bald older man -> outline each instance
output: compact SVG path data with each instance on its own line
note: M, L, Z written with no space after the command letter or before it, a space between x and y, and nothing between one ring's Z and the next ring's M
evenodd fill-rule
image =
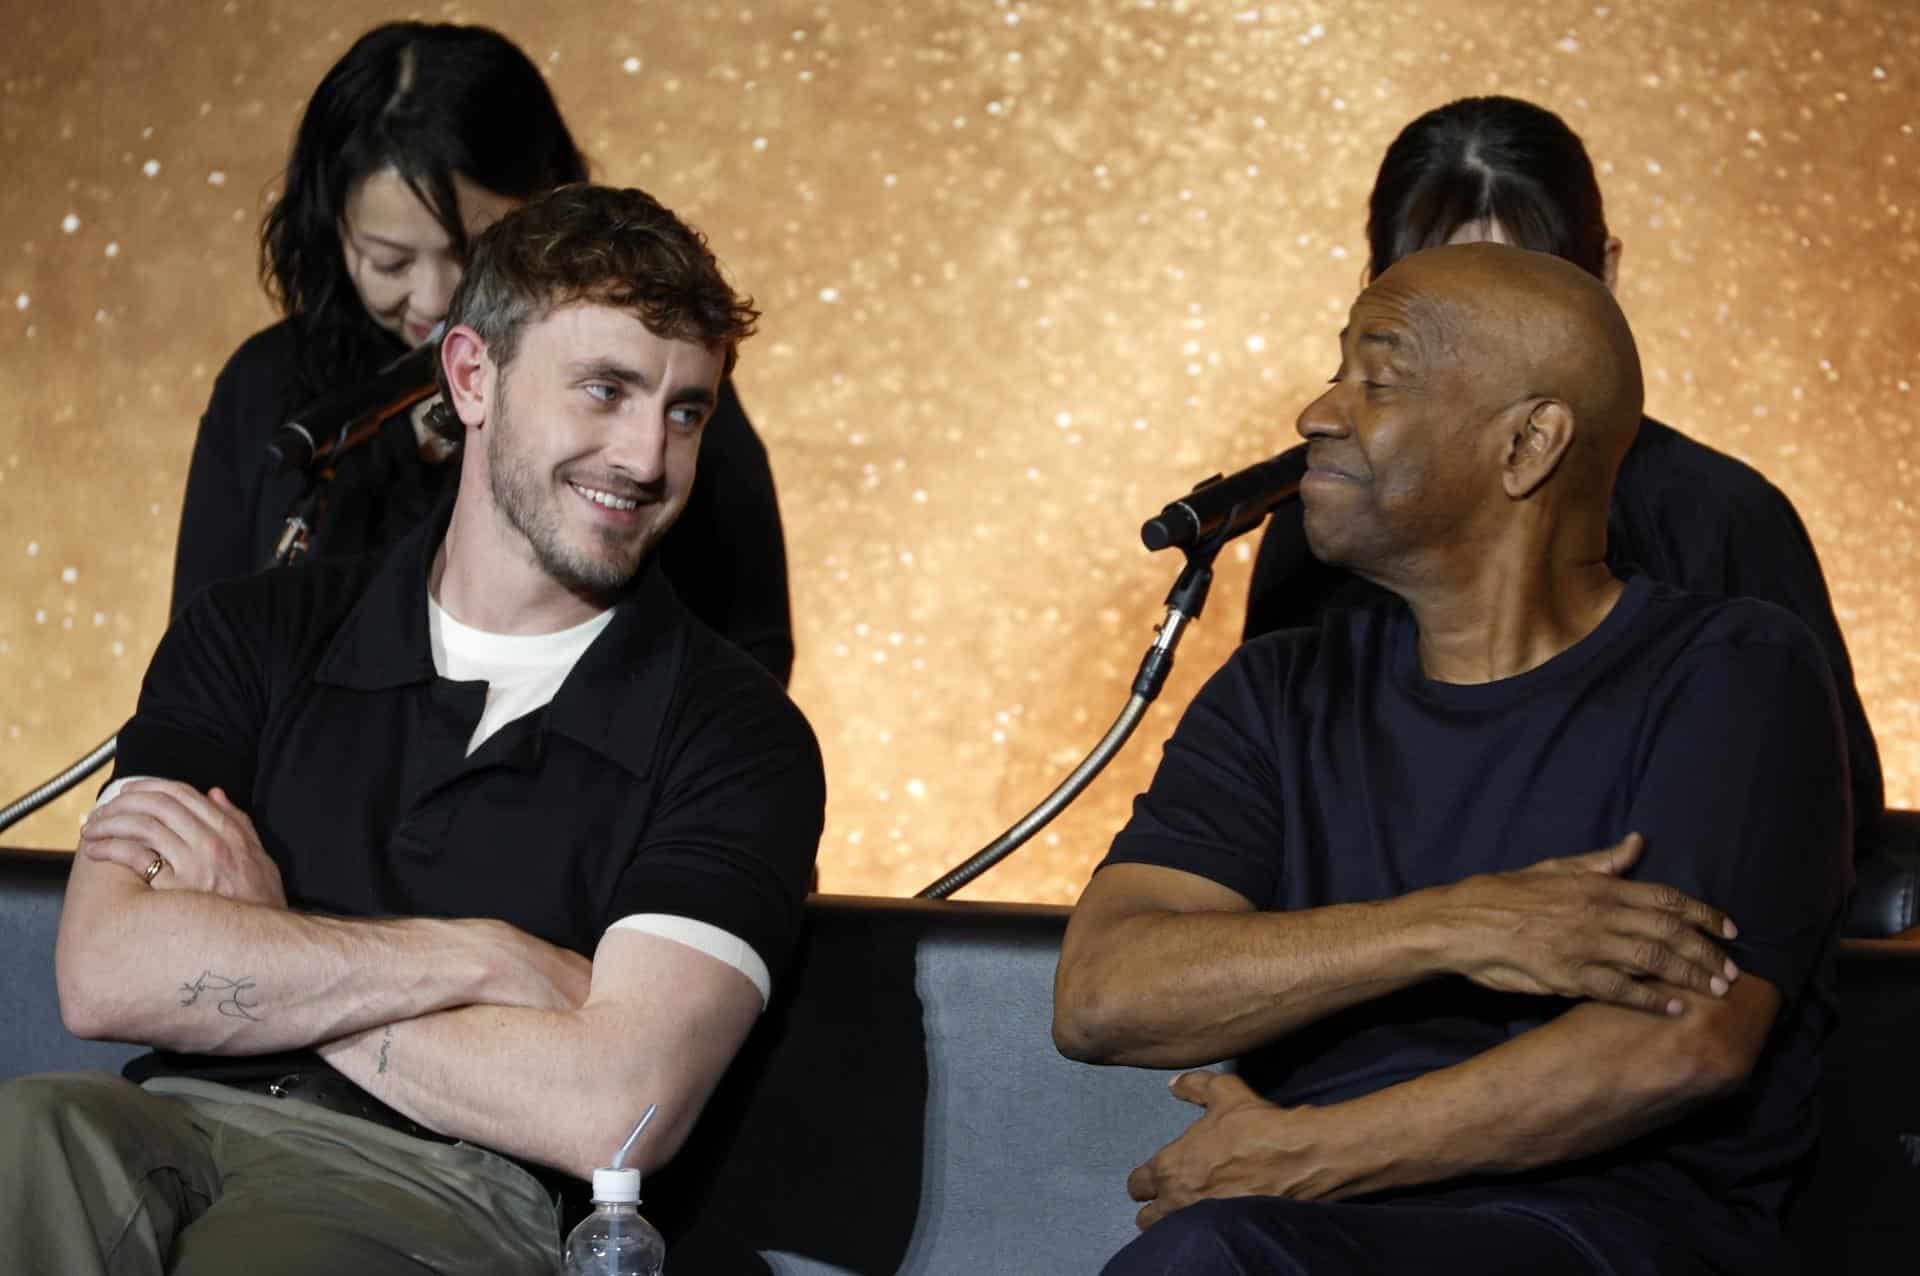
M1796 1166L1811 1148L1819 1048L1832 1020L1830 944L1850 876L1846 766L1834 692L1821 652L1796 618L1766 603L1693 597L1643 578L1616 580L1605 564L1608 489L1641 415L1640 364L1625 320L1599 281L1551 256L1483 243L1411 256L1379 278L1353 306L1333 386L1300 415L1311 463L1301 493L1314 552L1388 588L1399 601L1250 642L1207 684L1169 742L1160 769L1082 897L1066 936L1056 984L1055 1041L1088 1061L1185 1068L1241 1055L1240 1076L1183 1073L1172 1090L1205 1114L1129 1177L1144 1234L1112 1261L1110 1273L1765 1272L1782 1262L1777 1217Z

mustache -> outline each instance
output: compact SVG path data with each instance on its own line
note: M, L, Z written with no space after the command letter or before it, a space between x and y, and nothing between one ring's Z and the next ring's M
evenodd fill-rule
M1366 476L1364 469L1342 464L1317 442L1309 444L1307 455L1307 467L1310 472L1316 471L1350 479L1360 480Z

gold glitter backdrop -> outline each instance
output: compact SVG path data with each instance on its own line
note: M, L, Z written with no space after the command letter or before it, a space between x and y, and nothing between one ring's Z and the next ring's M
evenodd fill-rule
M1589 143L1625 254L1622 295L1648 364L1651 412L1757 465L1796 500L1823 558L1898 804L1920 804L1920 661L1909 575L1920 520L1913 503L1920 310L1916 117L1920 6L1880 3L1354 0L1263 4L1128 0L854 0L529 4L499 0L408 9L407 15L497 25L543 65L601 180L644 186L699 225L768 316L740 366L741 392L772 453L788 527L799 656L793 692L820 732L832 785L821 877L827 890L908 894L989 839L1054 784L1116 712L1177 565L1138 548L1138 522L1198 478L1274 453L1336 359L1334 338L1362 268L1364 197L1383 147L1417 113L1462 94L1508 92L1557 109ZM204 0L15 0L0 61L0 324L0 801L19 793L120 725L162 627L183 472L212 377L237 342L272 318L252 279L255 227L305 96L357 33L397 12L367 0L307 4ZM1214 600L1135 743L1057 826L969 892L980 897L1071 901L1142 785L1179 710L1235 642L1251 541L1224 555ZM76 794L7 835L14 843L69 846L85 800Z

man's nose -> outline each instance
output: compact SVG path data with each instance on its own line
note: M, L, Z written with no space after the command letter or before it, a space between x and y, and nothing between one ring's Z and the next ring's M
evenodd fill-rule
M1300 436L1310 441L1316 438L1345 436L1349 429L1349 423L1345 412L1341 393L1343 386L1337 382L1301 410L1296 422L1296 430Z
M603 453L606 462L622 474L639 483L655 483L665 474L669 433L663 410L649 407L630 413L623 413L615 424Z

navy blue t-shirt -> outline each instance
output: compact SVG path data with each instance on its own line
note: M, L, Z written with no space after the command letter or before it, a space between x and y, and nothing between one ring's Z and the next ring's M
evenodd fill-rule
M1413 616L1400 602L1326 615L1319 629L1278 632L1245 644L1194 700L1105 863L1145 863L1193 872L1234 890L1264 911L1376 900L1608 846L1637 830L1648 842L1635 878L1667 883L1723 909L1741 928L1729 955L1780 990L1783 1005L1760 1063L1743 1091L1613 1152L1524 1177L1532 1185L1579 1179L1585 1190L1716 1215L1689 1220L1718 1254L1771 1232L1796 1164L1812 1146L1819 1048L1833 1021L1831 942L1851 876L1846 756L1830 671L1804 624L1771 603L1699 598L1637 576L1596 630L1545 664L1517 677L1476 685L1436 683L1421 673ZM1571 1001L1495 993L1457 977L1434 980L1329 1017L1263 1049L1242 1067L1268 1096L1283 1104L1335 1104L1467 1059L1560 1014Z

